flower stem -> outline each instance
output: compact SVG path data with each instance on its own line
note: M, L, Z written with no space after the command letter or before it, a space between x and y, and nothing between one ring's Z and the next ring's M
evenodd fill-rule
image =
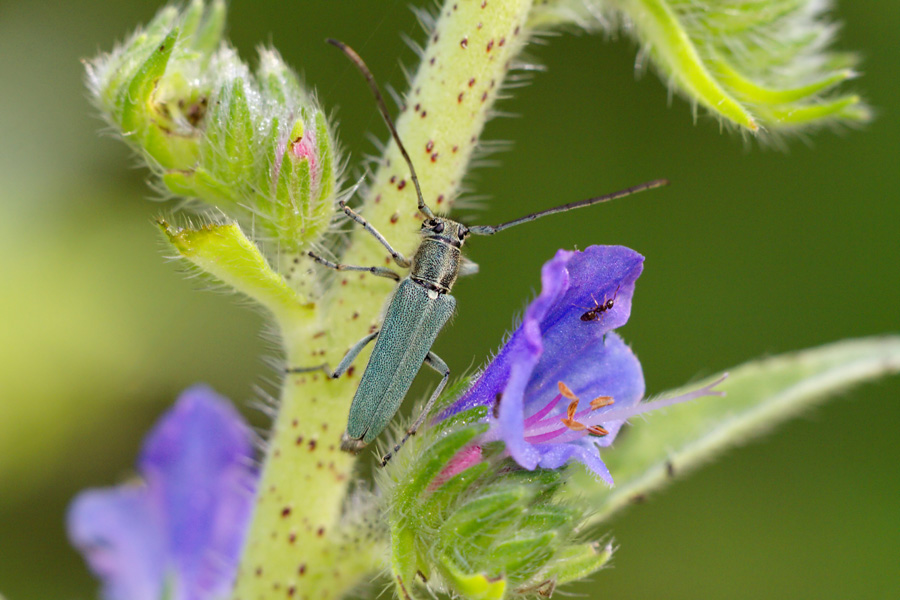
M341 512L355 460L338 449L349 405L368 353L358 358L356 369L333 381L320 371L291 375L285 378L278 414L269 440L256 505L233 595L234 599L305 598L338 598L381 565L387 555L378 539L364 535L360 541L341 532ZM525 28L531 0L450 0L442 8L396 126L414 162L426 202L437 212L446 212L454 200L482 130L513 58L521 49L527 35ZM365 273L349 275L340 273L309 319L280 323L289 366L335 365L354 342L380 326L377 316L394 283ZM390 144L362 204L365 217L400 251L409 257L417 245L419 215L410 174L395 143ZM390 254L363 229L354 229L342 262L358 265L390 265Z

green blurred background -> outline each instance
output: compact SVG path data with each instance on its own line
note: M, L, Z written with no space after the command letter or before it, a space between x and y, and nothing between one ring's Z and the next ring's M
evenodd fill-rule
M900 27L900 4L844 1L840 47L862 52L864 77L856 83L880 114L864 131L816 133L780 153L720 132L716 121L703 116L695 126L686 102L671 102L656 76L635 77L633 43L586 35L553 37L529 53L548 69L498 107L519 116L491 121L485 139L512 140L511 150L495 156L500 166L476 170L470 179L475 194L487 197L480 211L460 211L464 219L491 223L661 176L672 179L671 187L583 213L561 216L471 244L470 256L481 265L481 274L458 285L459 314L435 348L457 371L482 363L536 288L540 266L558 248L602 243L630 245L648 257L630 322L622 331L642 359L649 391L658 392L750 359L853 337L898 330L900 227L897 99L900 94L895 36ZM64 537L64 506L80 488L115 484L129 474L144 431L183 387L204 380L247 408L260 387L272 393L275 374L259 360L275 351L260 335L263 319L231 297L205 291L166 260L151 219L166 208L152 199L146 175L120 141L97 133L102 126L86 98L81 60L109 48L160 7L156 0L53 2L2 1L0 11L0 276L0 593L10 600L93 598L97 587ZM900 379L894 378L853 391L717 461L615 519L607 529L620 547L612 568L576 591L590 598L900 598L900 444ZM274 43L340 119L339 135L354 168L373 149L366 132L385 138L384 128L357 74L323 38L345 39L363 55L382 82L403 89L402 63L415 64L400 34L423 38L406 0L355 2L255 2L231 0L230 39L248 59L258 43ZM435 382L423 376L419 391ZM248 408L257 425L265 420Z

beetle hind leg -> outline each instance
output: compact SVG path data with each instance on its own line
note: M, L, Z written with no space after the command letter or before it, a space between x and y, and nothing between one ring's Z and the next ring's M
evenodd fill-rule
M403 438L394 446L393 450L383 456L381 462L383 468L395 453L396 454L412 435L414 435L422 424L448 382L450 374L449 368L445 362L433 352L429 351L424 362L430 366L435 370L442 374L442 378L439 384L413 424L406 432Z
M375 331L360 340L350 348L335 370L333 372L327 363L322 364L310 367L290 367L285 370L289 374L293 374L323 370L331 379L336 379L345 373L356 358L365 346L377 337L380 331Z

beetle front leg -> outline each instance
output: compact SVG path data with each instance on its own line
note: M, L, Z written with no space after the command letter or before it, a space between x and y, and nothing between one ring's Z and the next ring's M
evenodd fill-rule
M424 362L430 366L435 370L442 374L442 378L440 382L425 406L420 413L416 420L406 433L399 443L394 446L393 450L389 452L382 457L381 466L384 467L394 454L396 454L411 436L415 434L424 421L449 380L450 372L449 368L445 362L433 352L429 351Z
M345 373L364 347L377 337L380 331L376 331L363 338L350 348L335 370L333 372L327 363L311 367L290 367L285 370L289 374L293 374L323 370L331 379L336 379Z
M390 278L396 281L400 281L401 275L386 267L370 266L372 267L355 266L332 262L319 256L312 252L307 252L307 255L317 263L329 268L339 271L357 271L368 272L376 276Z
M410 261L399 252L394 249L382 234L375 229L366 219L350 208L342 201L340 201L340 207L347 216L359 224L382 244L389 252L397 264L403 268L407 268L411 265Z

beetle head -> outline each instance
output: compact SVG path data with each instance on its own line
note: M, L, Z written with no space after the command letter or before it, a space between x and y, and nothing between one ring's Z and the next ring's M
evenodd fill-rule
M458 222L442 217L436 216L424 220L421 227L420 233L427 238L437 239L458 248L464 244L465 240L469 234L469 229L464 225Z

